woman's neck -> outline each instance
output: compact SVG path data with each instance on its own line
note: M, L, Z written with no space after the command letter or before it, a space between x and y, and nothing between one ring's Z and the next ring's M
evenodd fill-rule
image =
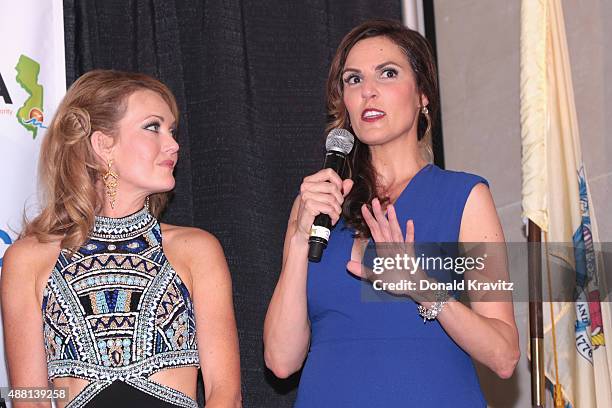
M101 210L97 215L110 218L120 218L136 213L144 207L145 203L144 199L137 200L130 203L124 202L116 202L114 208L112 208L107 198L106 199Z
M117 191L115 199L114 206L111 206L110 198L106 195L103 187L98 186L97 190L99 199L103 206L98 210L96 215L112 218L119 218L127 216L138 211L144 207L147 196L147 194L143 192L138 192L128 193L124 191Z
M388 192L392 193L398 186L403 186L422 168L428 163L422 156L415 136L411 138L399 138L389 143L370 147L371 157L372 164L379 178L377 181L384 192Z

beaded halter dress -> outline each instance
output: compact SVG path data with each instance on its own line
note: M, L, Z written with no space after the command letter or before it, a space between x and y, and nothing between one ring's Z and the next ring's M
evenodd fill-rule
M76 377L91 381L66 407L98 406L116 391L127 397L126 390L143 395L161 407L198 407L192 398L176 390L149 380L149 376L163 369L199 365L193 304L188 290L168 261L163 251L160 225L146 207L138 212L123 218L96 217L94 229L88 241L75 254L62 249L45 289L42 306L49 380L61 377Z

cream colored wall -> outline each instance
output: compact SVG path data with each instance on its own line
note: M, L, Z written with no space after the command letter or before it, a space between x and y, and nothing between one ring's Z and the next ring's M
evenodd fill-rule
M519 57L520 1L492 0L435 0L435 17L441 92L446 168L476 173L488 179L508 242L521 242L525 240L521 218L521 161L519 99ZM612 18L612 2L604 0L589 0L578 2L568 0L563 3L583 154L599 229L600 241L612 241L612 215L610 203L612 196L612 146L608 132L612 127L611 105L612 101L612 50L605 47L605 40L612 38L612 26L603 24ZM530 375L526 349L528 330L526 302L515 302L515 312L520 333L522 356L514 376L508 381L497 380L493 374L485 368L479 368L481 381L490 407L530 407ZM513 279L524 279L526 275L526 268L512 268L511 275ZM510 261L517 266L521 262Z

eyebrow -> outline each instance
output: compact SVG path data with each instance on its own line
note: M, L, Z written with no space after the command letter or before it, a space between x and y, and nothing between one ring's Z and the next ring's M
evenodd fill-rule
M150 115L150 116L158 118L162 123L165 121L164 117L156 114L154 114ZM171 127L176 127L176 121L174 121L171 125Z
M393 61L387 61L385 62L380 64L375 67L376 72L377 71L388 65L395 65L399 67L401 65ZM354 68L352 68L348 67L350 68L345 68L342 73L343 74L350 71L351 72L361 73L361 70Z

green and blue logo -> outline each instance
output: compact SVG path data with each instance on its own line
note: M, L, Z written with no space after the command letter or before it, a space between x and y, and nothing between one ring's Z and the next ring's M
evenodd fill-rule
M43 124L44 120L43 107L43 87L39 82L40 64L34 60L22 54L15 68L17 72L16 81L30 96L18 110L16 115L19 123L32 133L34 140L40 128L46 128Z
M43 106L44 88L39 82L40 64L36 61L30 58L25 55L21 55L15 68L17 72L16 81L29 95L21 107L17 110L16 117L19 123L28 131L32 134L32 138L35 139L40 128L44 129L44 113ZM0 75L0 97L6 105L13 105L12 98L1 74ZM11 109L0 109L0 114L13 114Z

